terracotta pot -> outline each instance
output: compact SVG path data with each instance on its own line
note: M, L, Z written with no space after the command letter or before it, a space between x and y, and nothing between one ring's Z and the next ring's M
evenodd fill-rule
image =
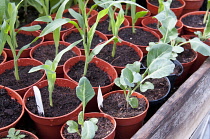
M26 66L30 65L35 66L42 65L42 63L41 62L34 59L28 58L21 58L19 59L18 60L18 66ZM0 73L1 75L4 71L5 73L5 70L12 69L14 68L14 61L12 60L9 61L4 63L0 65ZM25 93L30 87L35 85L39 82L45 79L45 72L42 77L38 81L27 87L18 89L17 90L13 90L15 91L22 97L23 97Z
M184 8L186 4L184 0L179 0L177 1L181 1L179 2L183 5L180 7L176 8L172 8L170 9L174 12L178 19L180 17ZM152 13L150 14L154 15L158 14L158 6L156 6L152 4L149 2L151 0L146 0L147 4L147 9Z
M7 58L7 55L5 51L3 50L1 55L5 58L3 60L0 64L0 65L6 62Z
M204 31L204 27L195 27L189 26L185 24L184 23L182 20L184 19L182 18L184 18L191 15L203 15L207 12L205 11L193 11L195 12L190 12L185 14L180 17L180 21L182 21L183 22L183 27L184 35L194 35L195 30L196 31L200 31L203 32Z
M134 92L132 95L133 96L135 96L139 98L143 98L146 102L147 106L145 111L140 114L133 117L125 118L114 117L116 121L117 125L116 130L116 137L114 138L121 139L127 139L132 137L139 129L143 124L144 118L145 118L149 107L149 103L146 97L142 95L139 93ZM108 93L102 96L105 100L109 95L117 93L124 94L124 91L122 90L117 90ZM99 110L102 112L104 112L101 109Z
M4 88L5 89L7 90L9 96L10 94L11 98L11 99L15 99L21 106L22 104L22 110L20 115L14 122L9 125L8 125L5 127L0 128L0 133L4 131L6 131L13 127L15 127L15 125L19 122L22 117L24 113L24 105L22 99L18 93L11 89L7 87L0 85L0 89Z
M203 56L201 53L197 52L196 51L197 55L197 58L191 67L190 72L189 70L189 74L192 74L199 69L199 68L204 62L208 57L209 56ZM198 36L194 35L183 35L181 36L187 40L191 39ZM210 46L210 38L209 40L208 38L209 41L205 41L203 42Z
M41 34L37 31L30 32L26 31L22 31L22 30L18 32L18 34L22 34L35 36L36 37L40 35ZM24 50L23 51L20 56L20 58L29 58L29 53L32 48L33 47L30 47ZM13 55L11 49L5 48L4 47L4 51L7 53L8 59L13 59ZM39 38L41 39L41 43L40 41L41 44L44 40L44 38L43 37ZM20 50L16 50L16 55L19 51Z
M201 7L204 1L205 0L184 0L186 4L182 12L182 15L187 13L195 11L199 11L199 10Z
M81 104L73 111L65 115L60 116L56 117L45 117L39 116L31 112L26 106L26 104L28 97L33 96L34 96L34 93L32 88L30 88L26 93L24 96L23 101L25 105L25 108L29 115L31 119L35 122L36 130L40 138L47 139L59 139L61 138L60 133L60 129L63 124L68 120L78 115L81 110L82 110L82 106ZM69 87L69 88L73 89L78 85L73 82L69 80L61 78L57 78L55 84L59 86L65 87ZM42 88L46 86L48 86L48 84L47 80L43 80L45 81L40 82L36 85L38 88Z
M91 26L95 23L97 16L96 14L95 16L91 17L88 21L89 26ZM126 27L130 25L128 20L125 18L123 23L121 24L125 27ZM103 22L109 17L108 14L106 15L102 18L100 19L99 24L102 22ZM113 34L106 34L104 33L107 37L109 40L112 36L113 38ZM108 22L107 23L108 25Z
M141 61L143 57L143 53L140 48L133 44L125 41L121 41L123 42L119 42L116 44L118 48L119 47L125 45L134 49L134 51L138 54L139 58L139 61ZM119 76L121 74L121 70L125 68L124 66L115 66L110 63L115 69L117 72ZM110 44L114 44L113 40L112 42L108 43ZM105 42L100 43L99 45L103 43ZM116 50L117 52L117 47ZM96 56L97 58L97 55Z
M151 14L151 13L149 10L148 12L144 17L138 18L138 19L135 24L135 26L141 26L142 24L141 25L142 20L150 16ZM131 27L132 25L132 17L127 15L125 15L125 17L128 21L130 25ZM136 13L142 11L147 11L147 10L140 7L136 6ZM123 10L125 11L126 9L126 5L122 5ZM118 12L119 10L120 9L115 10ZM130 11L131 6L129 9Z
M159 41L160 40L160 36L155 32L147 28L136 26L134 27L137 29L142 29L146 32L148 32L154 35L158 40ZM144 56L145 55L149 52L146 50L146 47L149 47L147 46L143 46L136 44L133 45L137 45L142 51ZM120 28L119 33L119 38L123 40L120 36L120 31L127 28L133 29L132 28L131 26L128 27L124 27ZM133 35L135 35L134 33ZM130 43L132 43L131 41Z
M70 30L64 34L63 33L62 40L62 41L67 42L66 39L68 36L69 35L73 32L79 33L78 29L74 28L76 29L72 29ZM105 41L109 40L108 39L105 34L101 33L101 32L96 30L96 32L95 32L99 37ZM85 55L85 49L80 48L78 47L80 50L82 55ZM90 50L92 50L91 48Z
M150 24L156 23L157 25L158 21L157 19L152 17L147 17L149 18L144 18L142 21L142 26L156 32L161 38L162 36L162 35L158 29L155 29L148 26ZM176 26L178 27L177 32L178 30L179 36L181 34L183 26L183 23L179 20L177 20Z
M61 25L66 28L65 30L61 30L60 33L60 38L61 40L61 36L69 30L74 28L75 27L71 24L69 23L65 23L67 24ZM44 36L44 40L47 41L54 41L53 37L53 33L52 32ZM46 22L38 21L33 21L31 24L31 26L36 25L46 24ZM42 30L39 30L40 33Z
M104 94L110 91L112 88L113 87L115 78L118 78L117 73L113 66L103 60L100 59L95 57L90 63L95 63L97 67L98 67L102 70L107 73L112 83L106 86L101 86L101 90L103 94ZM69 77L67 73L69 72L72 67L73 66L80 61L80 60L85 61L85 56L76 56L78 57L74 57L65 62L63 67L64 73L64 78L69 79L77 83L77 82L70 77ZM87 105L86 110L88 112L99 111L97 106L97 102L96 97L95 95ZM94 90L97 95L98 89L98 87L93 87Z
M30 132L25 130L19 130L21 135L23 133L27 135L29 136L27 137L30 137L34 139L39 139L37 136ZM8 136L8 131L5 131L0 133L0 138L6 138L7 134ZM18 130L17 128L16 131Z
M41 43L37 45L32 49L31 49L30 53L30 57L34 59L33 54L34 56L34 51L35 53L36 49L42 46L54 45L54 41L48 41ZM74 47L70 50L72 51L78 56L82 55L81 54L80 50L78 49L80 48ZM59 65L61 66L58 66L56 70L56 74L63 74L63 65ZM60 41L59 43L63 45L68 46L71 44L66 42Z
M84 117L86 118L84 119L91 118L98 118L102 117L106 118L110 120L114 127L114 128L110 134L109 134L105 137L102 139L114 139L115 135L116 123L115 119L111 116L104 113L85 113ZM60 131L60 133L63 139L65 139L65 136L64 138L63 134L65 128L64 127L66 126L66 122L62 127ZM78 117L75 117L71 120L77 120Z

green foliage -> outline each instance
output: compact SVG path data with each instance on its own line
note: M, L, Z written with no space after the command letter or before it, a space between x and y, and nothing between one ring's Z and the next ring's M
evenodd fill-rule
M45 64L44 65L40 65L32 68L33 69L30 69L29 73L38 71L39 70L43 70L41 69L45 70L47 77L48 82L48 86L49 96L50 106L53 106L52 98L52 94L54 89L54 86L56 78L56 72L55 72L59 62L64 53L65 53L70 50L79 43L82 41L80 40L78 41L77 41L70 45L69 46L58 53L53 61L53 62L49 60L46 60Z
M72 120L67 121L66 123L68 126L67 131L70 133L78 133L81 137L83 139L90 139L94 137L95 135L95 133L98 129L97 125L98 119L96 118L90 118L90 119L85 121L84 118L84 114L85 108L88 102L94 97L95 93L89 81L86 77L82 77L79 82L79 84L76 89L76 93L78 98L82 101L83 109L79 114L78 117L78 123ZM81 134L79 131L79 124L81 127Z
M198 35L199 38L203 41L204 41L210 38L210 15L208 15L208 19L206 23L206 25L204 29L204 31L203 33L200 31L193 32L197 35Z
M25 138L25 135L21 134L20 135L20 130L17 130L16 132L15 128L10 128L8 132L7 138L3 138L6 139L21 139Z

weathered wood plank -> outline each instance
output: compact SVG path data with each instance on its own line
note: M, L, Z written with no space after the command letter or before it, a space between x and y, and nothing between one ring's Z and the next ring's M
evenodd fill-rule
M144 126L131 138L133 139L165 139L188 139L192 134L196 128L210 109L209 101L210 99L210 57L205 62L192 76L188 78L188 80L179 87L179 88L168 100Z

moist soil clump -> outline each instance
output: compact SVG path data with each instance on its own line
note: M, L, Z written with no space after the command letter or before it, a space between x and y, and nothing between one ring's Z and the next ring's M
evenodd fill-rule
M183 5L180 1L176 0L172 0L172 2L170 6L170 8L177 8L182 6ZM158 0L149 0L150 3L156 6L159 6L159 4ZM165 1L166 1L167 0L165 0Z
M118 93L117 93L109 95L106 99L105 98L103 104L103 108L101 108L103 112L110 115L114 117L122 118L126 118L136 116L142 113L146 110L147 105L145 100L142 98L137 98L139 102L139 104L138 108L132 108L129 104L127 109L127 103L124 94Z
M36 37L32 35L28 35L20 33L18 33L16 37L17 41L17 44L19 46L15 49L20 49L24 46L32 42ZM29 48L34 46L40 43L41 41L41 39L39 39L33 43L29 46ZM6 48L10 49L10 47L7 42L5 45L5 49Z
M33 58L38 60L42 62L43 63L45 63L46 60L50 60L53 61L55 57L55 45L44 45L46 46L41 46L36 49L33 54ZM68 59L72 57L77 56L75 52L70 50L71 51L66 52L62 57L59 63L59 65L63 65ZM67 46L60 44L59 43L58 52L59 52L66 48Z
M109 134L111 133L114 128L114 127L110 120L106 118L102 117L96 119L98 119L98 124L97 122L98 129L96 133L94 138L92 139L101 139L105 137ZM68 125L66 125L64 129L63 134L66 139L80 139L81 137L76 133L68 133L67 131ZM80 132L81 134L81 127L79 127Z
M22 107L15 99L11 99L11 95L10 97L5 89L0 89L0 128L5 127L9 125L18 119L19 116L21 115Z
M145 92L142 92L138 89L135 91L141 93L143 95L150 101L157 100L161 98L166 95L167 92L168 94L169 85L166 79L165 78L162 78L158 79L150 79L144 80L150 82L154 85L154 89L150 89Z
M139 61L140 59L139 55L137 53L133 48L126 45L118 46L117 45L116 50L115 57L112 57L112 51L113 45L111 44L107 45L106 45L97 56L97 57L102 59L115 66L123 67L130 63L130 64L136 61Z
M202 15L189 15L183 18L182 18L181 22L182 20L183 24L188 25L186 26L197 27L205 27L205 26L204 22L203 24L204 14L200 14Z
M73 32L75 31L72 32L66 36L65 41L71 43L73 43L81 39L82 39L82 38L79 32ZM95 33L92 40L91 47L90 49L94 49L96 45L97 45L102 42L105 41L105 40L101 38L98 34ZM78 45L77 43L77 47L81 49L84 49L83 42L82 40Z
M69 113L77 108L81 102L80 101L77 97L76 95L76 91L75 89L71 89L67 87L62 87L55 85L53 92L52 101L53 99L53 107L50 106L49 101L49 95L48 88L47 86L42 88L40 88L40 90L42 98L45 115L45 117L56 117L64 115ZM36 103L35 98L36 97L32 96L28 98L26 104L27 108L33 113L39 116Z
M146 31L142 30L144 29L135 28L136 32L137 33L133 33L132 30L132 28L125 28L119 31L119 37L121 38L125 41L131 42L132 43L136 45L145 46L149 46L149 42L157 42L159 41L157 37L150 32Z
M196 56L192 49L184 49L184 51L182 53L178 54L177 60L181 63L187 63L192 61Z
M92 86L94 87L98 87L99 85L102 86L106 86L110 84L111 82L109 77L107 73L102 70L98 67L97 67L95 63L89 63L88 68L88 70L86 76L89 80ZM71 67L70 71L67 73L69 77L70 77L77 82L79 82L79 79L83 76L83 72L85 63L84 61L79 61L79 62L75 64L75 65Z
M16 90L27 87L33 84L39 80L40 80L44 73L41 71L34 72L32 73L28 73L31 68L35 66L29 65L31 66L19 66L18 69L20 78L21 79L17 81L14 76L14 69L9 69L4 72L0 75L0 84L4 86L6 86L14 90Z

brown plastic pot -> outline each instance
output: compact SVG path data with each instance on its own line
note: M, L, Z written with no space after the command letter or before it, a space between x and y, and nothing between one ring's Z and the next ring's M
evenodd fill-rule
M43 64L39 61L34 59L28 58L22 58L18 59L18 66L26 66L31 65L35 67L36 66L41 65ZM4 63L0 65L0 74L1 74L7 70L9 69L13 69L14 67L14 61L12 60L9 61ZM42 77L38 81L31 85L27 87L18 89L17 90L13 90L15 91L22 97L23 97L26 91L31 87L35 85L39 82L45 79L45 72Z
M204 31L204 27L195 27L189 26L185 24L184 23L183 21L183 27L184 35L194 35L194 32L199 31L203 32ZM190 12L185 14L180 17L180 21L184 20L182 19L190 15L203 15L207 12L205 11L193 11L195 12Z
M201 7L204 1L205 0L185 0L186 5L185 6L182 12L182 15L187 13L195 11L199 11L199 10Z
M1 55L5 58L3 60L0 64L0 65L6 62L7 58L7 55L5 51L3 50Z
M69 35L73 32L79 33L78 29L76 28L70 30L69 31L64 34L63 33L62 40L62 41L67 42L66 39L68 36ZM95 32L99 37L105 41L109 40L108 39L105 34L101 33L101 32L96 30ZM80 49L82 55L85 55L85 49L83 49L78 47L76 47ZM92 50L91 48L90 50Z
M117 73L113 66L108 63L105 61L101 59L94 57L90 63L95 63L97 67L98 67L102 70L107 73L110 79L111 82L112 83L106 86L102 86L100 87L102 92L102 94L108 93L112 88L114 84L114 80L118 77ZM77 82L70 77L69 77L67 73L69 72L74 65L80 61L80 60L85 61L85 56L77 56L72 58L71 58L65 62L63 67L64 73L64 78L69 79L75 82L76 84ZM97 105L96 94L93 99L89 102L86 108L87 113L88 112L92 112L95 111L95 112L99 111ZM98 89L98 87L93 87L94 90L97 95Z
M150 32L152 34L157 38L158 38L158 42L160 40L160 36L155 32L147 28L143 27L135 26L136 29L142 29L146 32ZM146 50L146 47L149 47L147 46L143 46L135 44L134 45L138 46L142 51L144 56L145 55L149 52ZM128 27L124 27L120 28L119 32L124 29L128 28L132 29L132 27L130 26ZM121 38L120 37L120 36L119 37L120 39L124 40ZM133 42L128 42L131 43ZM134 33L133 35L135 35Z
M170 9L175 13L175 14L177 17L178 19L180 17L184 8L186 4L184 0L179 0L177 1L181 1L179 2L183 5L181 7L173 8ZM151 0L146 0L147 5L147 9L151 12L152 15L154 15L158 14L158 6L156 6L152 4L149 2Z
M25 31L22 30L18 32L18 34L22 34L35 36L36 37L40 35L41 34L37 31L31 31L33 32ZM29 58L29 53L32 48L33 47L30 47L24 50L23 51L20 56L20 58ZM4 50L7 54L7 56L9 59L13 59L13 55L11 49L5 48L4 49ZM39 38L41 39L41 43L40 41L41 44L44 40L44 37ZM19 51L20 50L16 50L16 55Z
M33 48L31 49L30 53L30 57L34 59L33 55L36 50L37 49L42 46L46 46L47 47L49 45L54 45L54 41L47 41L42 43L41 43L37 45ZM74 47L70 50L72 51L78 56L82 55L81 54L80 50L78 49L80 48ZM59 65L61 66L58 66L56 70L56 74L63 74L63 65ZM66 42L61 41L58 43L66 46L69 46L71 44Z
M61 25L66 28L65 30L61 30L60 33L60 38L61 40L61 36L69 30L74 28L75 27L71 24L69 23L65 23L67 24ZM44 40L47 41L54 41L53 37L53 33L52 32L44 36ZM35 25L46 24L46 22L38 21L33 21L31 24L31 26ZM43 31L39 30L40 33Z
M15 91L7 87L0 85L0 89L4 88L5 89L7 90L9 96L10 94L11 98L11 99L15 99L21 106L22 104L22 110L20 115L14 122L9 125L8 125L5 127L0 128L0 133L8 130L11 128L15 127L15 125L19 122L22 117L24 113L24 106L21 96Z
M115 135L116 126L116 122L114 118L111 116L104 113L97 113L93 112L91 113L85 113L85 116L84 114L85 119L94 118L99 118L103 117L109 119L113 125L114 128L110 134L109 134L105 137L102 139L114 139ZM66 123L62 126L62 127L60 131L60 133L62 137L62 139L66 139L63 135L63 133L65 129ZM71 120L77 120L78 117L75 117Z
M131 43L124 41L120 41L122 42L119 42L115 45L118 47L125 45L134 49L135 52L136 50L136 54L137 53L139 57L139 61L141 61L143 57L143 53L139 47ZM125 68L124 66L115 66L111 64L115 69L117 72L119 76L121 74L121 70ZM112 42L108 43L110 44L114 44L113 40ZM99 45L103 43L105 42L100 43ZM117 47L116 50L117 52ZM107 47L106 45L105 47ZM96 56L97 58L97 55Z
M20 131L20 134L25 133L23 134L29 135L27 136L33 139L39 139L37 136L30 132L25 130L20 130L16 129L17 132L17 130ZM6 138L7 134L8 136L8 131L5 131L0 133L0 138Z
M143 98L146 102L147 106L145 111L140 114L133 117L125 118L114 117L116 121L117 125L116 130L116 138L119 139L128 139L132 137L140 128L143 124L144 118L146 117L149 106L149 102L146 97L139 93L134 92L132 95L133 96L135 96L139 98ZM105 100L109 95L117 93L125 94L123 90L117 90L108 93L102 96ZM104 112L101 109L99 110L102 112Z
M24 106L30 117L34 122L36 127L36 130L40 138L47 139L61 139L60 132L60 130L62 126L67 120L71 119L79 114L79 113L82 109L82 105L81 104L74 110L65 115L56 117L45 117L39 116L35 114L28 110L28 109L26 106L27 101L28 97L33 96L34 96L34 93L32 87L26 92L26 93L24 96L23 101L25 105ZM65 87L69 87L69 88L73 89L78 85L73 82L69 80L61 78L57 78L55 84L59 86ZM43 80L45 81L40 82L36 85L38 88L42 88L46 86L48 86L48 84L47 80Z
M89 26L91 26L95 23L97 16L96 14L95 16L91 17L88 21ZM130 25L128 20L125 18L123 23L121 24L125 27L126 27ZM106 15L102 18L100 20L98 24L101 24L99 23L103 22L109 17L108 14ZM109 40L112 36L113 38L113 34L106 34L104 33L107 37Z
M157 25L158 21L157 19L152 17L147 17L149 18L144 18L142 21L142 26L156 32L161 38L162 36L162 35L158 29L153 29L155 28L148 27L148 24L151 24L156 23ZM183 26L183 23L179 20L177 20L176 26L179 28L177 30L179 34L181 34Z

